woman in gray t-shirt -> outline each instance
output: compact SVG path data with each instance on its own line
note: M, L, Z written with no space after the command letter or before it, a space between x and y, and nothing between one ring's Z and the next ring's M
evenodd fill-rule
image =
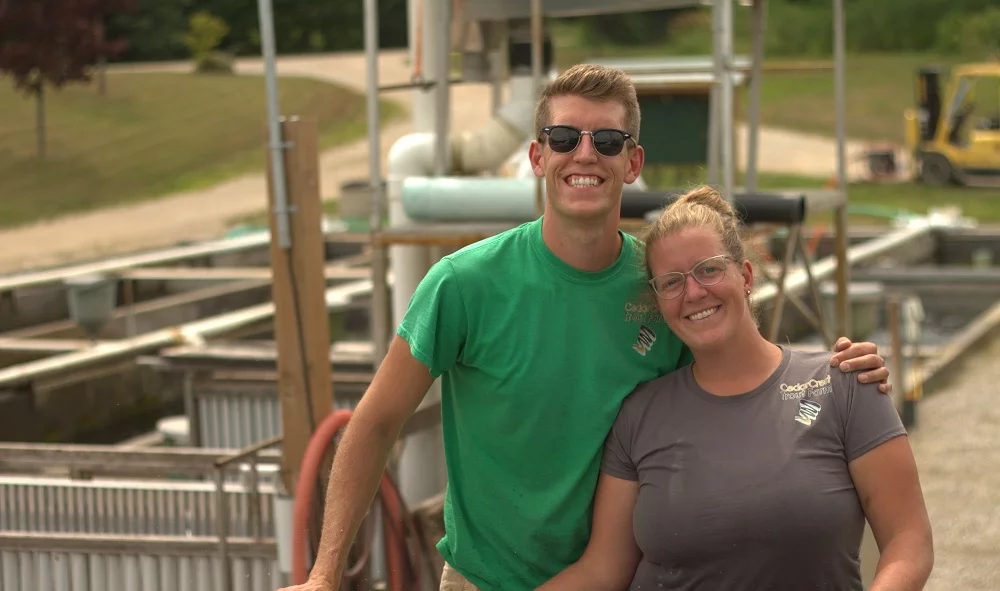
M760 334L749 298L755 278L733 209L713 189L700 187L679 199L654 222L646 239L646 261L659 309L670 327L691 349L695 363L640 386L626 399L606 441L589 545L581 558L541 589L722 590L861 590L859 551L866 517L882 552L871 590L922 590L933 564L932 535L912 453L891 398L877 394L875 384L860 384L842 371L831 371L828 353L808 354L770 343Z

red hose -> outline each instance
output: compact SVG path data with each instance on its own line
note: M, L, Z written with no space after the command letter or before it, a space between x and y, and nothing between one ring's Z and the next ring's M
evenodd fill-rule
M300 585L308 580L307 561L308 532L312 516L313 494L325 452L334 438L349 422L353 412L346 410L337 410L326 417L312 435L304 455L296 488L294 503L292 541L292 585ZM392 480L387 473L383 473L379 489L379 496L383 510L383 522L385 535L390 587L391 591L406 591L407 569L412 569L414 581L419 580L416 564L405 564L408 553L404 531L405 524L401 509L400 496Z

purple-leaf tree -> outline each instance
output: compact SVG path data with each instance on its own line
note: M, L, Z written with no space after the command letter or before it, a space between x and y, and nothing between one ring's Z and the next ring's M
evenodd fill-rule
M46 154L45 136L45 87L59 89L68 83L90 83L93 71L108 57L112 57L125 49L125 42L121 40L108 40L104 38L104 17L114 11L133 10L134 0L0 0L0 76L6 75L12 78L14 86L36 101L36 135L38 156L42 157Z

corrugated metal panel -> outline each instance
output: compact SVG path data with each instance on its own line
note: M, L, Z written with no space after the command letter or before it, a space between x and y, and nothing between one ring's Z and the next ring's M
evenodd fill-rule
M199 447L222 449L242 449L282 433L281 410L273 387L263 388L248 387L244 389L204 389L195 393L196 419L189 418L197 427ZM352 409L356 403L354 399L334 398L334 409Z
M216 491L214 482L105 480L79 481L67 479L0 475L0 531L114 534L205 536L216 535ZM225 486L229 504L229 533L233 536L252 536L251 506L254 497L244 484L231 482ZM274 536L272 497L276 488L262 475L258 489L260 493L260 536Z
M221 561L215 556L168 556L162 555L62 553L21 550L0 552L0 591L223 591ZM233 584L232 591L273 591L284 584L275 559L270 557L230 558Z
M195 396L198 407L198 426L199 442L201 447L224 449L239 449L244 448L281 433L281 412L276 395L268 396L255 392L241 393L237 391L227 391Z

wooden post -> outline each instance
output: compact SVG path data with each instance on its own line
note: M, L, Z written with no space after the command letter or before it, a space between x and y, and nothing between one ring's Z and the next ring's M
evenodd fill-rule
M329 353L330 347L327 306L325 301L326 281L324 272L325 248L321 222L322 216L318 154L318 127L315 121L295 117L281 121L282 136L287 147L284 152L287 202L289 213L290 248L286 250L279 245L270 155L268 169L268 196L271 237L270 256L273 275L272 295L275 306L274 329L277 348L278 394L282 412L283 445L282 478L287 491L294 495L301 462L311 434L319 423L333 410L333 396Z

